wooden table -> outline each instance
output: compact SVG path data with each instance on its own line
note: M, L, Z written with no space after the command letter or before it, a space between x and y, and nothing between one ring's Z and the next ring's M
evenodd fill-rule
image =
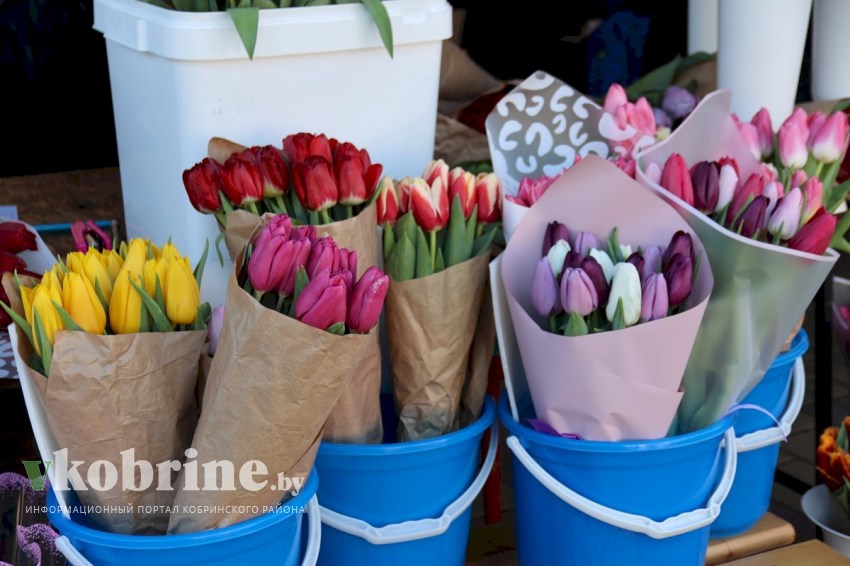
M792 544L795 539L795 529L791 524L771 513L767 513L752 529L738 536L717 539L710 542L706 556L706 566L728 563L729 561L779 548Z
M805 542L729 562L727 566L829 566L850 564L850 559L843 556L825 544L817 540L810 540Z

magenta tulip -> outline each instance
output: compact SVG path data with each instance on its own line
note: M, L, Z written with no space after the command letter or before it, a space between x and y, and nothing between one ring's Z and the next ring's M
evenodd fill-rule
M306 271L309 278L312 279L321 271L326 269L333 273L339 271L340 261L340 251L334 239L330 237L323 237L314 241L312 245L312 250L309 261L306 267Z
M307 239L290 239L283 247L281 254L283 276L280 283L277 288L277 292L282 295L289 297L293 295L297 278L297 272L300 267L306 267L311 254L313 245L311 241Z
M692 237L689 233L679 230L673 236L662 257L662 269L666 271L671 263L675 255L681 255L689 259L693 263L695 256Z
M383 273L376 266L370 266L354 286L349 303L346 324L349 331L364 334L369 332L377 323L381 313L389 284L389 277Z
M790 238L786 243L789 248L817 255L822 255L828 247L836 228L837 220L835 216L825 211L825 208L820 208L811 220L798 230L797 234Z
M690 205L694 205L694 193L690 174L683 156L673 152L667 160L662 171L660 184L671 193Z
M337 323L342 323L346 322L347 300L347 291L345 277L341 274L330 275L329 270L323 270L313 279L306 286L295 301L295 318L308 325L325 330Z
M285 236L273 233L269 230L263 230L254 244L253 251L249 259L247 268L248 276L252 286L256 291L265 292L275 290L281 283L284 276L285 263L284 258L284 246L288 241Z

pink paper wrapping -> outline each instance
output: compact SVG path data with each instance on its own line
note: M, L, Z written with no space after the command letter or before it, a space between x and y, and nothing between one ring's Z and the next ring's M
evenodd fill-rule
M528 212L516 230L504 253L501 272L522 361L537 416L562 433L577 434L588 440L652 439L666 436L682 397L680 385L713 285L713 275L701 242L675 210L623 173L613 164L595 156L589 156L564 174ZM531 282L546 225L555 220L564 223L570 231L592 231L603 241L616 226L622 243L635 246L667 245L677 229L689 232L694 238L694 249L702 257L695 284L686 311L674 316L621 330L579 337L564 337L544 331L531 302Z
M809 303L831 270L838 256L833 250L818 256L745 238L726 229L650 180L644 172L649 162L662 166L673 152L681 154L689 166L704 160L716 160L724 156L732 156L739 162L741 182L760 167L740 137L729 112L731 95L729 91L717 91L706 96L690 116L664 141L637 155L637 179L676 209L703 242L715 275L715 287L705 315L705 320L684 378L685 395L678 416L678 432L688 432L710 425L757 385L804 313Z

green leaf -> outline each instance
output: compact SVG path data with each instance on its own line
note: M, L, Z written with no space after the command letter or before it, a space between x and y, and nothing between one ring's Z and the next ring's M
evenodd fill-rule
M0 301L0 307L2 307L10 317L23 331L33 348L36 346L33 338L33 330L31 325L22 317L11 308L11 307Z
M416 248L416 261L415 278L421 278L433 274L434 270L431 264L430 252L428 244L423 230L420 227L417 231Z
M225 232L220 232L216 238L215 243L215 250L217 254L220 265L223 269L224 265L224 257L221 251L220 246L221 242L225 240L226 234Z
M196 280L199 287L201 286L202 279L207 258L209 249L209 243L208 238L205 242L205 246L201 257L199 261L194 270L193 274Z
M437 251L434 271L439 272L445 270L446 266L443 254L442 248L438 248Z
M474 245L478 228L477 215L478 217L478 205L474 205L469 218L466 222L466 231L464 243L464 254L466 260L473 256Z
M280 4L279 8L287 8L292 6L292 0L280 0L279 4Z
M193 4L192 0L172 0L175 9L179 11L189 12L193 11Z
M498 226L494 225L489 225L483 234L477 238L475 240L471 257L475 257L490 250L492 246L496 236L499 232Z
M201 330L206 329L209 320L211 315L211 308L210 303L206 302L199 305L195 321L193 322L192 327L195 330Z
M624 259L621 247L619 243L618 234L618 229L615 227L610 234L607 242L608 254L611 258L614 265L615 265L624 261Z
M273 0L254 0L253 5L260 9L275 9L279 7Z
M627 97L631 100L635 100L651 92L661 92L669 86L673 84L682 59L680 55L676 55L672 60L665 64L660 66L641 77L626 88Z
M309 7L314 6L324 6L329 5L331 4L331 0L307 0L304 5L305 6Z
M392 226L386 225L382 228L383 234L383 258L386 259L390 254L392 249L395 244L395 235Z
M155 285L154 300L162 312L166 312L166 306L164 302L164 296L159 276L155 274Z
M118 249L118 253L122 259L126 259L126 256L128 252L128 247L127 242L123 241L119 245ZM61 260L60 263L61 265Z
M44 332L42 324L38 313L35 309L33 312L34 324L34 336L39 345L40 357L45 376L49 377L50 368L52 363L52 356L53 352L52 347L47 337Z
M51 301L55 308L62 322L65 329L73 331L82 331L78 324L74 321L67 311L63 307L63 306L55 301Z
M850 180L848 180L836 186L829 193L828 199L825 205L826 210L832 212L838 207L841 202L845 200L847 195L850 190Z
M396 242L401 239L402 235L406 235L411 242L415 241L418 226L411 210L398 219L394 227Z
M835 106L833 107L832 112L836 112L843 111L850 106L850 98L846 98L837 102Z
M133 277L129 277L128 279L133 287L139 294L142 300L143 305L149 314L153 323L153 327L156 332L169 332L174 329L163 311L152 297L135 281ZM142 321L147 320L143 312Z
M626 328L624 316L624 310L623 301L620 297L618 300L617 306L614 317L612 321L612 330L620 330Z
M584 318L574 311L572 311L567 321L564 332L564 335L569 337L582 336L588 334L588 328Z
M325 331L329 333L341 336L345 334L346 329L345 324L341 322L337 322L326 329Z
M381 0L362 0L363 3L370 12L379 32L381 39L391 58L393 57L393 36L391 23L387 12Z
M298 298L309 283L309 278L304 266L299 266L296 273L296 280L292 299L288 315L294 318L295 316L295 306Z
M446 244L444 249L446 264L450 267L460 263L468 259L468 255L464 257L466 230L466 222L460 195L456 194L452 201L450 215L446 235Z
M60 254L57 254L57 260L63 272L66 273L68 272L68 269Z
M413 279L415 275L416 255L416 249L407 234L402 234L394 246L390 254L386 259L386 267L393 280L398 281L404 281Z
M259 20L259 8L253 7L239 7L237 8L228 8L228 12L250 59L253 59L257 39Z

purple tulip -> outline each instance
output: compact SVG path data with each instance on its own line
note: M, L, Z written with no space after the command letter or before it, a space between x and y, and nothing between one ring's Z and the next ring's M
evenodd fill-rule
M672 120L670 116L663 108L653 107L653 113L655 120L656 126L660 128L663 127L672 128Z
M786 240L791 238L797 231L803 211L803 194L801 188L794 188L784 197L779 201L769 219L767 226L768 232L781 240Z
M209 351L210 356L214 355L217 348L217 345L222 331L225 314L225 308L223 305L219 305L212 310L210 320L208 325Z
M638 274L642 274L644 270L644 258L639 251L635 251L629 255L626 259L626 263L630 263L636 267Z
M646 279L651 274L659 273L661 270L662 260L664 249L660 246L651 246L644 251L644 267L641 273L642 279Z
M542 255L546 256L552 246L556 244L558 240L564 240L565 242L569 242L569 232L565 225L556 221L548 223L544 236L542 250Z
M692 264L694 260L694 256L693 243L690 234L680 230L674 234L662 258L662 269L666 271L672 260L675 255L682 255L690 259Z
M610 291L610 288L603 269L599 263L593 257L587 256L582 262L580 267L588 276L593 283L595 289L597 294L598 306L603 306L607 304Z
M299 267L307 267L313 245L311 241L306 239L294 239L288 241L283 247L281 254L281 259L283 275L279 285L276 290L280 294L289 297L293 295Z
M755 198L741 214L737 221L730 227L731 230L747 238L752 238L765 227L766 211L769 199L763 195Z
M370 266L354 286L349 303L346 324L350 332L366 334L377 324L381 313L389 284L389 277L381 272L376 266Z
M715 211L719 198L719 174L717 166L714 162L703 161L698 163L692 168L691 173L694 190L695 207L702 212L711 214Z
M580 254L574 250L570 250L567 254L566 258L564 262L564 268L576 268L580 267L584 256Z
M589 232L582 231L576 235L573 247L574 250L583 255L587 255L590 249L595 249L599 247L599 242L595 235Z
M337 323L342 323L346 322L347 298L347 291L345 277L341 274L330 275L330 271L326 269L317 274L308 284L300 294L295 303L295 318L304 323L319 329L325 330Z
M691 113L697 104L697 98L690 92L687 89L673 85L667 88L664 92L662 102L662 108L674 119L680 119L685 117Z
M568 268L564 272L561 282L560 291L561 304L565 312L569 314L574 312L583 317L588 315L596 309L598 305L598 297L595 287L593 283L585 271L580 268Z
M561 306L558 300L558 285L557 280L546 257L538 260L533 277L531 291L531 296L532 302L537 312L542 316L547 317L553 314L558 314L561 310Z
M763 195L765 187L771 181L764 174L757 172L750 175L745 183L735 192L728 209L726 217L726 226L730 225L736 219L743 209L744 205L756 197Z
M641 321L646 322L663 318L667 315L668 305L668 300L667 283L662 273L652 273L643 282L642 290Z
M684 302L690 294L692 286L693 262L688 256L681 254L676 254L672 257L668 266L664 269L663 273L667 288L669 306L675 307Z
M271 230L263 230L254 244L253 252L249 258L247 272L252 286L256 291L265 292L273 290L279 286L284 275L283 247L288 241L283 234L274 235Z

